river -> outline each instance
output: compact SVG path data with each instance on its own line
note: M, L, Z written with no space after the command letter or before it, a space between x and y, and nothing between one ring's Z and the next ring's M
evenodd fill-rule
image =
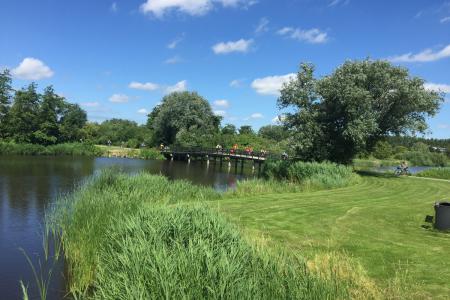
M22 299L19 281L21 280L28 285L28 291L31 299L37 299L36 284L30 266L19 248L23 248L36 266L43 256L42 235L42 225L46 208L62 194L69 193L86 178L103 169L115 166L130 174L145 171L155 174L161 174L171 179L186 179L196 184L211 186L218 190L225 190L229 188L234 188L238 180L253 176L251 170L245 170L240 174L236 174L234 166L230 169L226 164L221 168L213 163L199 162L158 161L114 158L10 156L0 156L0 299ZM65 294L65 281L62 266L56 266L51 280L47 299L62 299Z

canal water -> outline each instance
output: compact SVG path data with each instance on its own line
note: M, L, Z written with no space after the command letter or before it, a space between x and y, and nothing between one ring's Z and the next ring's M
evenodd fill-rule
M235 187L237 181L254 175L247 169L242 173L234 173L241 168L236 169L225 164L221 167L213 163L199 162L156 161L114 158L56 157L0 156L0 299L21 299L20 280L24 282L32 299L37 299L38 293L31 269L24 255L19 249L22 248L31 259L34 265L38 266L39 260L43 261L42 230L43 220L46 208L60 195L73 191L74 187L88 177L105 168L118 167L124 172L132 174L142 171L146 171L155 174L161 174L171 179L186 179L194 183L213 187L218 190L224 190ZM65 294L65 281L62 266L56 266L51 280L47 299L62 299Z

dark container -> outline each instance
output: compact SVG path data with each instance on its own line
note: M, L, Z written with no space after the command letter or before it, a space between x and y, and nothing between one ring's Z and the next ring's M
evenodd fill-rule
M435 222L434 227L439 230L450 230L450 202L437 202L434 207L435 209Z

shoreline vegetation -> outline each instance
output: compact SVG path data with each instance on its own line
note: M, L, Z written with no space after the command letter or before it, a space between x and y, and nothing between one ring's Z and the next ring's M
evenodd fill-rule
M450 189L445 183L424 182L425 188L418 190L417 179L351 175L340 166L306 164L294 166L299 180L279 181L273 178L241 181L236 190L220 193L208 187L197 186L185 181L171 181L164 177L142 173L132 176L108 170L90 179L73 193L62 198L51 208L46 218L47 228L59 234L68 271L69 294L77 298L105 299L156 298L217 298L366 299L392 299L406 297L430 297L444 295L448 290L436 271L436 261L446 245L428 236L440 236L444 234L422 229L419 224L434 200L422 194L424 190L434 190L433 195L445 195ZM419 248L424 239L432 246L441 245L435 256L425 255ZM379 268L379 254L385 258L384 268ZM406 185L410 192L396 195L395 190L404 190ZM391 238L404 246L387 242ZM385 207L392 207L386 214ZM411 200L416 204L412 209Z
M214 201L255 194L255 190L238 187L238 192L219 193L208 187L195 186L185 181L170 181L164 177L143 173L133 176L118 173L107 169L97 177L93 177L72 194L59 200L52 209L45 221L52 232L59 232L68 268L69 292L75 297L85 297L94 299L131 298L159 299L164 298L204 298L219 299L282 298L303 299L346 298L371 294L362 280L355 281L335 273L335 262L330 262L330 270L318 270L319 266L307 262L301 255L293 254L281 247L268 247L263 236L251 236L230 222L214 208ZM320 179L308 184L320 189ZM250 180L242 185L253 185Z

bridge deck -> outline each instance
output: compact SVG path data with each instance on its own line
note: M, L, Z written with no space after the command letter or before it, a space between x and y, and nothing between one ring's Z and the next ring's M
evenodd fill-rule
M167 157L183 157L187 158L196 157L215 157L232 159L237 160L251 160L261 162L263 162L268 159L269 155L263 152L251 152L243 150L225 149L218 149L212 148L208 149L200 148L175 148L173 149L164 149L160 152Z

